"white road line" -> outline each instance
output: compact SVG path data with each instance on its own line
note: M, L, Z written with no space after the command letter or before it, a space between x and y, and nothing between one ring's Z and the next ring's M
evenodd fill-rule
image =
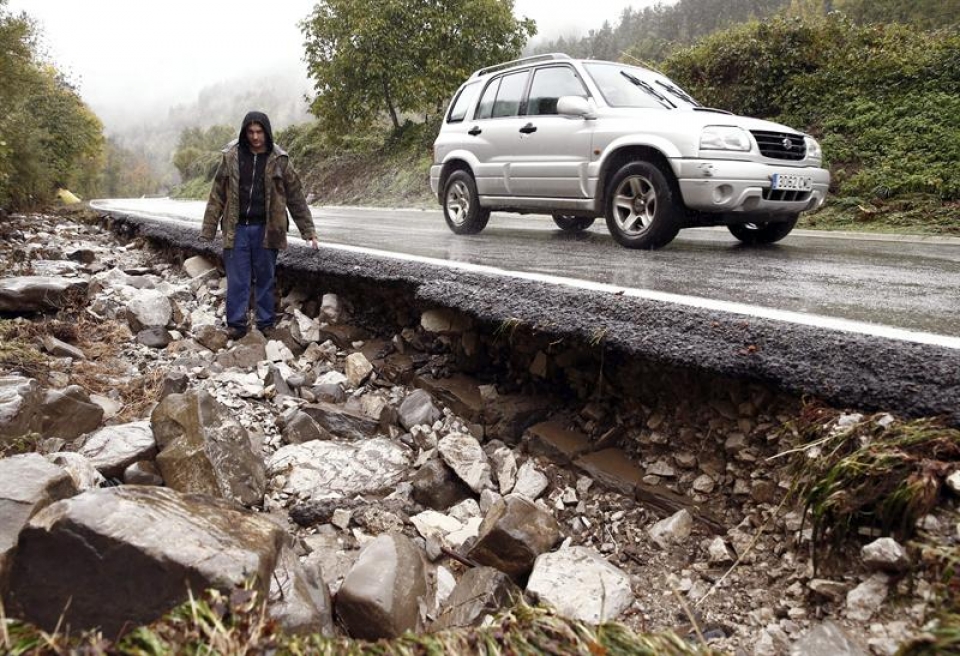
M462 271L523 280L673 304L701 309L851 333L955 349L960 349L960 338L869 323L776 309L740 303L634 288L628 288L601 283L550 275L507 270L489 266L407 254L362 247L321 242L320 248L374 256L406 262L428 264ZM136 210L116 210L150 219L168 221L172 220L195 227L197 221L153 214ZM96 208L107 211L111 208L107 205ZM303 243L297 236L290 239Z

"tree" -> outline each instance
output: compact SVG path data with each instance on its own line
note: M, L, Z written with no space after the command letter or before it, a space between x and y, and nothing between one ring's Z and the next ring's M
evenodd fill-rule
M537 32L533 21L513 17L513 0L321 0L301 26L305 37L306 59L316 94L311 110L332 134L343 134L367 125L383 112L388 114L395 130L400 128L400 114L440 108L460 83L475 69L519 56L527 39Z

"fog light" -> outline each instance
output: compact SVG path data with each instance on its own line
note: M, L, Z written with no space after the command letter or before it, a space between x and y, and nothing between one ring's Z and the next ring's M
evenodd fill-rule
M713 193L713 199L715 204L724 204L728 202L732 196L733 190L732 186L724 184L714 188Z

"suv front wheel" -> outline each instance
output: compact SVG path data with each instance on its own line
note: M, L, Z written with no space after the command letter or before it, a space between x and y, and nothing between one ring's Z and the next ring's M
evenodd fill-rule
M478 233L484 229L488 222L491 210L480 207L475 181L469 172L462 170L456 170L449 176L444 187L443 201L443 212L447 225L454 233L462 235Z
M728 228L732 235L745 244L751 245L760 244L770 244L781 240L787 236L794 228L799 219L799 215L791 215L788 220L776 222L761 222L729 225Z
M605 212L608 229L615 240L624 247L640 249L655 249L666 245L672 241L679 231L681 213L671 188L663 172L654 164L644 161L637 161L626 164L614 175L608 187Z

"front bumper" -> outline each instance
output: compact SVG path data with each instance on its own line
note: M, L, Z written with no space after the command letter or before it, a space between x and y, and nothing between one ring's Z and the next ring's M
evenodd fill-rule
M787 165L723 160L686 159L672 160L684 202L689 209L706 212L781 213L795 213L819 208L824 202L830 182L829 170L815 167L792 167ZM810 176L812 180L812 189L804 192L787 192L771 190L771 180L774 173Z

